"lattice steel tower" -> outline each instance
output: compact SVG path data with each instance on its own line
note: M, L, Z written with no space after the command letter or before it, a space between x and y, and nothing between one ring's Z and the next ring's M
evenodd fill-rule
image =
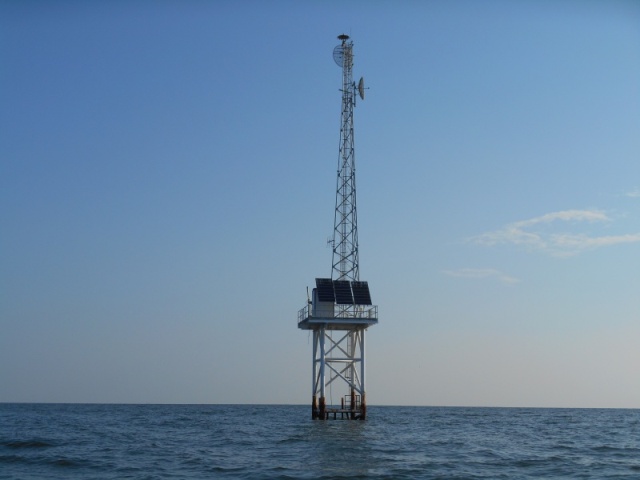
M342 42L333 50L334 61L342 68L342 107L333 238L331 242L333 249L331 278L316 278L316 285L306 306L298 312L298 328L313 331L312 395L312 419L338 418L366 419L365 364L365 332L369 326L378 323L378 307L372 305L368 283L359 279L359 267L353 113L357 96L364 100L364 83L362 77L357 85L353 80L353 44L344 33L337 38ZM340 405L327 404L327 386L331 403L334 385L345 389L340 395Z

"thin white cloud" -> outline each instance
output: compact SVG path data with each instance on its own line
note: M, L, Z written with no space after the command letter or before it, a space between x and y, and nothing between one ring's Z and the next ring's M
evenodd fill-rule
M564 232L556 233L548 231L554 222L563 222L573 225L586 222L592 224L613 222L604 212L597 210L567 210L547 214L530 219L512 223L496 231L484 233L468 240L481 245L490 246L502 244L510 244L524 246L533 250L539 250L557 256L571 256L586 250L626 243L640 242L640 233L606 236L593 236L583 233Z
M610 220L604 212L596 210L567 210L565 211L555 212L547 214L527 220L518 222L514 224L521 227L533 225L541 223L550 223L557 220L568 221L587 221L591 222L606 221Z
M625 192L625 196L632 198L640 198L640 188L636 187L635 189L626 193Z
M508 284L514 284L521 281L498 270L492 269L485 269L463 268L465 269L451 270L446 270L442 272L451 277L475 279L496 278L502 282Z
M636 234L631 234L612 236L589 237L585 235L573 235L569 234L553 235L553 241L555 245L562 247L585 249L594 248L619 244L640 242L640 233Z

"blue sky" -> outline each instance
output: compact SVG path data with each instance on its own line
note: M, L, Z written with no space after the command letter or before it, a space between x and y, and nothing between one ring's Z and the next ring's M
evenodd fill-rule
M296 315L316 277L331 275L331 251L325 244L332 231L340 114L340 70L331 59L338 33L348 33L355 43L354 77L364 76L369 89L355 112L361 279L369 281L381 323L368 331L367 385L369 404L595 407L640 407L640 274L640 3L631 1L459 1L416 2L2 2L0 15L0 401L59 402L310 403L311 345L307 333L296 328Z

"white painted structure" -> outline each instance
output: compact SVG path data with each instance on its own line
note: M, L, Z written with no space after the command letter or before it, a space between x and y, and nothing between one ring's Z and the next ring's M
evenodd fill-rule
M352 419L362 419L366 418L365 361L365 334L368 327L378 323L378 307L372 305L368 284L359 280L359 257L358 250L353 113L357 96L364 100L364 82L361 77L357 87L352 77L353 57L353 44L347 35L340 35L341 44L334 49L333 55L336 62L342 69L342 101L339 158L334 218L332 278L317 278L312 296L307 305L298 312L298 328L313 331L312 410L312 418L323 420L338 415ZM340 396L340 405L327 405L327 389L331 392L334 385L346 387L346 394Z

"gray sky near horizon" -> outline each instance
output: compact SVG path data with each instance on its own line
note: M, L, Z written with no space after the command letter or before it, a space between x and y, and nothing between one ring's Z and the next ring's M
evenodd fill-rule
M367 333L367 396L370 404L640 408L640 3L632 1L459 1L415 2L199 2L1 2L0 7L0 402L255 403L310 403L311 345L308 333L296 328L296 315L316 277L331 276L331 250L324 245L332 232L340 115L340 71L331 57L341 32L354 40L354 78L366 77L366 100L357 102L355 124L361 278L369 282L381 321Z

